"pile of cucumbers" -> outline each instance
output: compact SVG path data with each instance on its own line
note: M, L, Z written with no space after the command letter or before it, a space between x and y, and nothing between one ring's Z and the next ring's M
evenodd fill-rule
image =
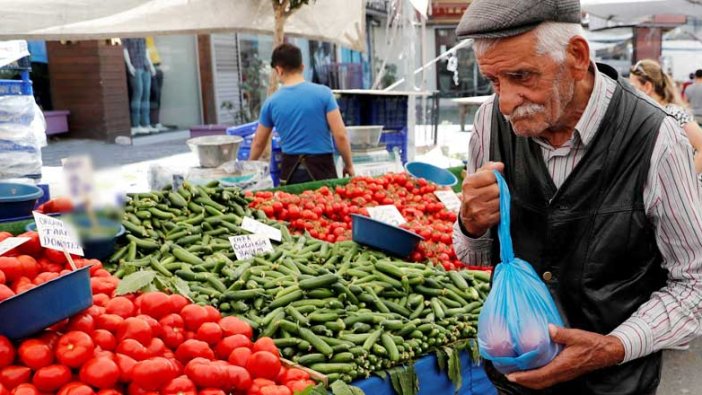
M124 224L128 231L127 242L112 258L116 274L121 276L143 270L155 271L162 284L173 278L186 284L191 298L196 302L216 306L225 314L235 315L251 323L259 335L272 337L284 356L328 376L330 381L341 380L348 382L417 358L441 347L475 337L479 312L489 289L489 274L478 271L444 271L442 267L401 261L348 241L332 244L304 236L291 236L283 224L267 220L261 212L248 208L248 201L239 190L212 184L203 187L186 184L177 190L132 195L125 209ZM227 240L229 236L249 233L239 227L244 216L250 216L280 229L284 237L273 252L250 259L237 261Z

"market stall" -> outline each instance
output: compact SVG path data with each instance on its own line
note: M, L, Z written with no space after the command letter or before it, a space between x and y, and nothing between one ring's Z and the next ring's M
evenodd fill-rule
M65 372L76 372L79 386L100 389L178 385L209 386L194 371L209 365L195 357L211 353L221 366L237 366L247 372L227 367L242 381L226 381L216 384L225 391L250 385L246 377L256 383L289 388L324 382L332 393L343 393L345 381L367 393L404 393L408 382L418 383L417 393L455 388L460 394L493 394L479 365L475 340L477 314L488 289L489 273L460 269L456 265L427 264L422 256L414 260L391 255L339 237L319 241L308 231L293 227L294 220L282 221L261 204L262 196L275 195L266 202L313 198L312 193L331 193L341 202L340 191L366 188L369 192L386 181L388 194L400 187L423 198L424 212L408 200L403 206L416 210L414 217L445 218L446 225L455 219L432 192L442 188L401 173L378 178L364 177L287 187L283 190L249 193L215 182L130 194L122 209L99 212L107 229L117 221L109 253L88 251L90 225L76 222L86 257L70 256L78 267L91 265L92 307L30 338L39 343L52 336L61 339L77 331L91 338L97 350L83 364L67 365L59 360L62 368L11 358L30 375L7 381L0 365L0 385L51 388L67 387ZM6 270L9 301L61 276L71 264L64 253L40 246L40 236L30 231L37 218L1 224L0 229L30 237L35 241L8 252L0 260L0 270ZM164 370L165 378L156 383L143 379L97 378L86 372L105 367L121 372L124 355L140 364ZM293 376L266 377L244 362L262 347L281 357ZM197 304L180 306L179 315L184 320L182 336L168 335L174 324L164 319L166 306L161 314L144 305L144 300L181 300L181 294ZM236 343L225 333L233 322L244 330L249 342L233 357ZM27 255L37 264L28 273L13 274L6 265ZM172 367L155 364L172 354L185 368L185 377L174 377ZM72 211L71 203L54 201L39 208L42 212ZM47 367L60 370L62 379L48 384L41 380ZM102 322L104 315L121 317L119 323ZM350 206L348 214L363 213L365 206ZM138 344L146 350L153 347L157 352L140 354ZM137 331L152 326L149 338ZM387 202L367 201L368 208ZM71 223L71 214L57 217ZM438 238L435 245L451 243ZM231 322L219 316L238 317Z

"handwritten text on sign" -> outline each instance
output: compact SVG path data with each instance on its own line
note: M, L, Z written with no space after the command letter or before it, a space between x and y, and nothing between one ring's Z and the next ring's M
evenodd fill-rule
M395 205L381 205L374 207L368 207L367 210L371 218L392 225L397 226L403 224L407 222Z
M246 230L254 234L258 234L263 235L273 240L280 242L282 239L282 235L281 231L271 226L267 225L248 217L244 217L241 227Z
M258 234L253 234L251 235L247 235L233 236L229 238L232 247L238 260L242 260L252 258L257 255L272 252L273 248L268 237Z
M461 202L458 198L455 192L448 190L443 190L439 191L435 191L434 193L437 197L444 205L449 211L458 212L461 206Z
M83 256L84 254L77 233L73 227L58 219L35 212L33 214L37 227L37 231L39 235L41 247L62 251L65 249L68 253Z
M0 242L0 256L13 249L30 240L30 238L26 237L10 237Z

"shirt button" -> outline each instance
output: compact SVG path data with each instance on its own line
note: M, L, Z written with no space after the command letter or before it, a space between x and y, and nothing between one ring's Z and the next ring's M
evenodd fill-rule
M542 276L543 280L547 282L551 281L553 277L552 273L549 271L547 271L542 274Z

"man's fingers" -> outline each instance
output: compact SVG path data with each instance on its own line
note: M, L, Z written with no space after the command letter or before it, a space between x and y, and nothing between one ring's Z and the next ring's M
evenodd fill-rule
M556 343L567 345L576 342L582 334L580 330L557 327L553 324L549 324L549 332L552 340Z
M481 167L481 169L490 170L496 170L500 172L503 172L504 168L504 163L500 162L487 162L486 164Z

